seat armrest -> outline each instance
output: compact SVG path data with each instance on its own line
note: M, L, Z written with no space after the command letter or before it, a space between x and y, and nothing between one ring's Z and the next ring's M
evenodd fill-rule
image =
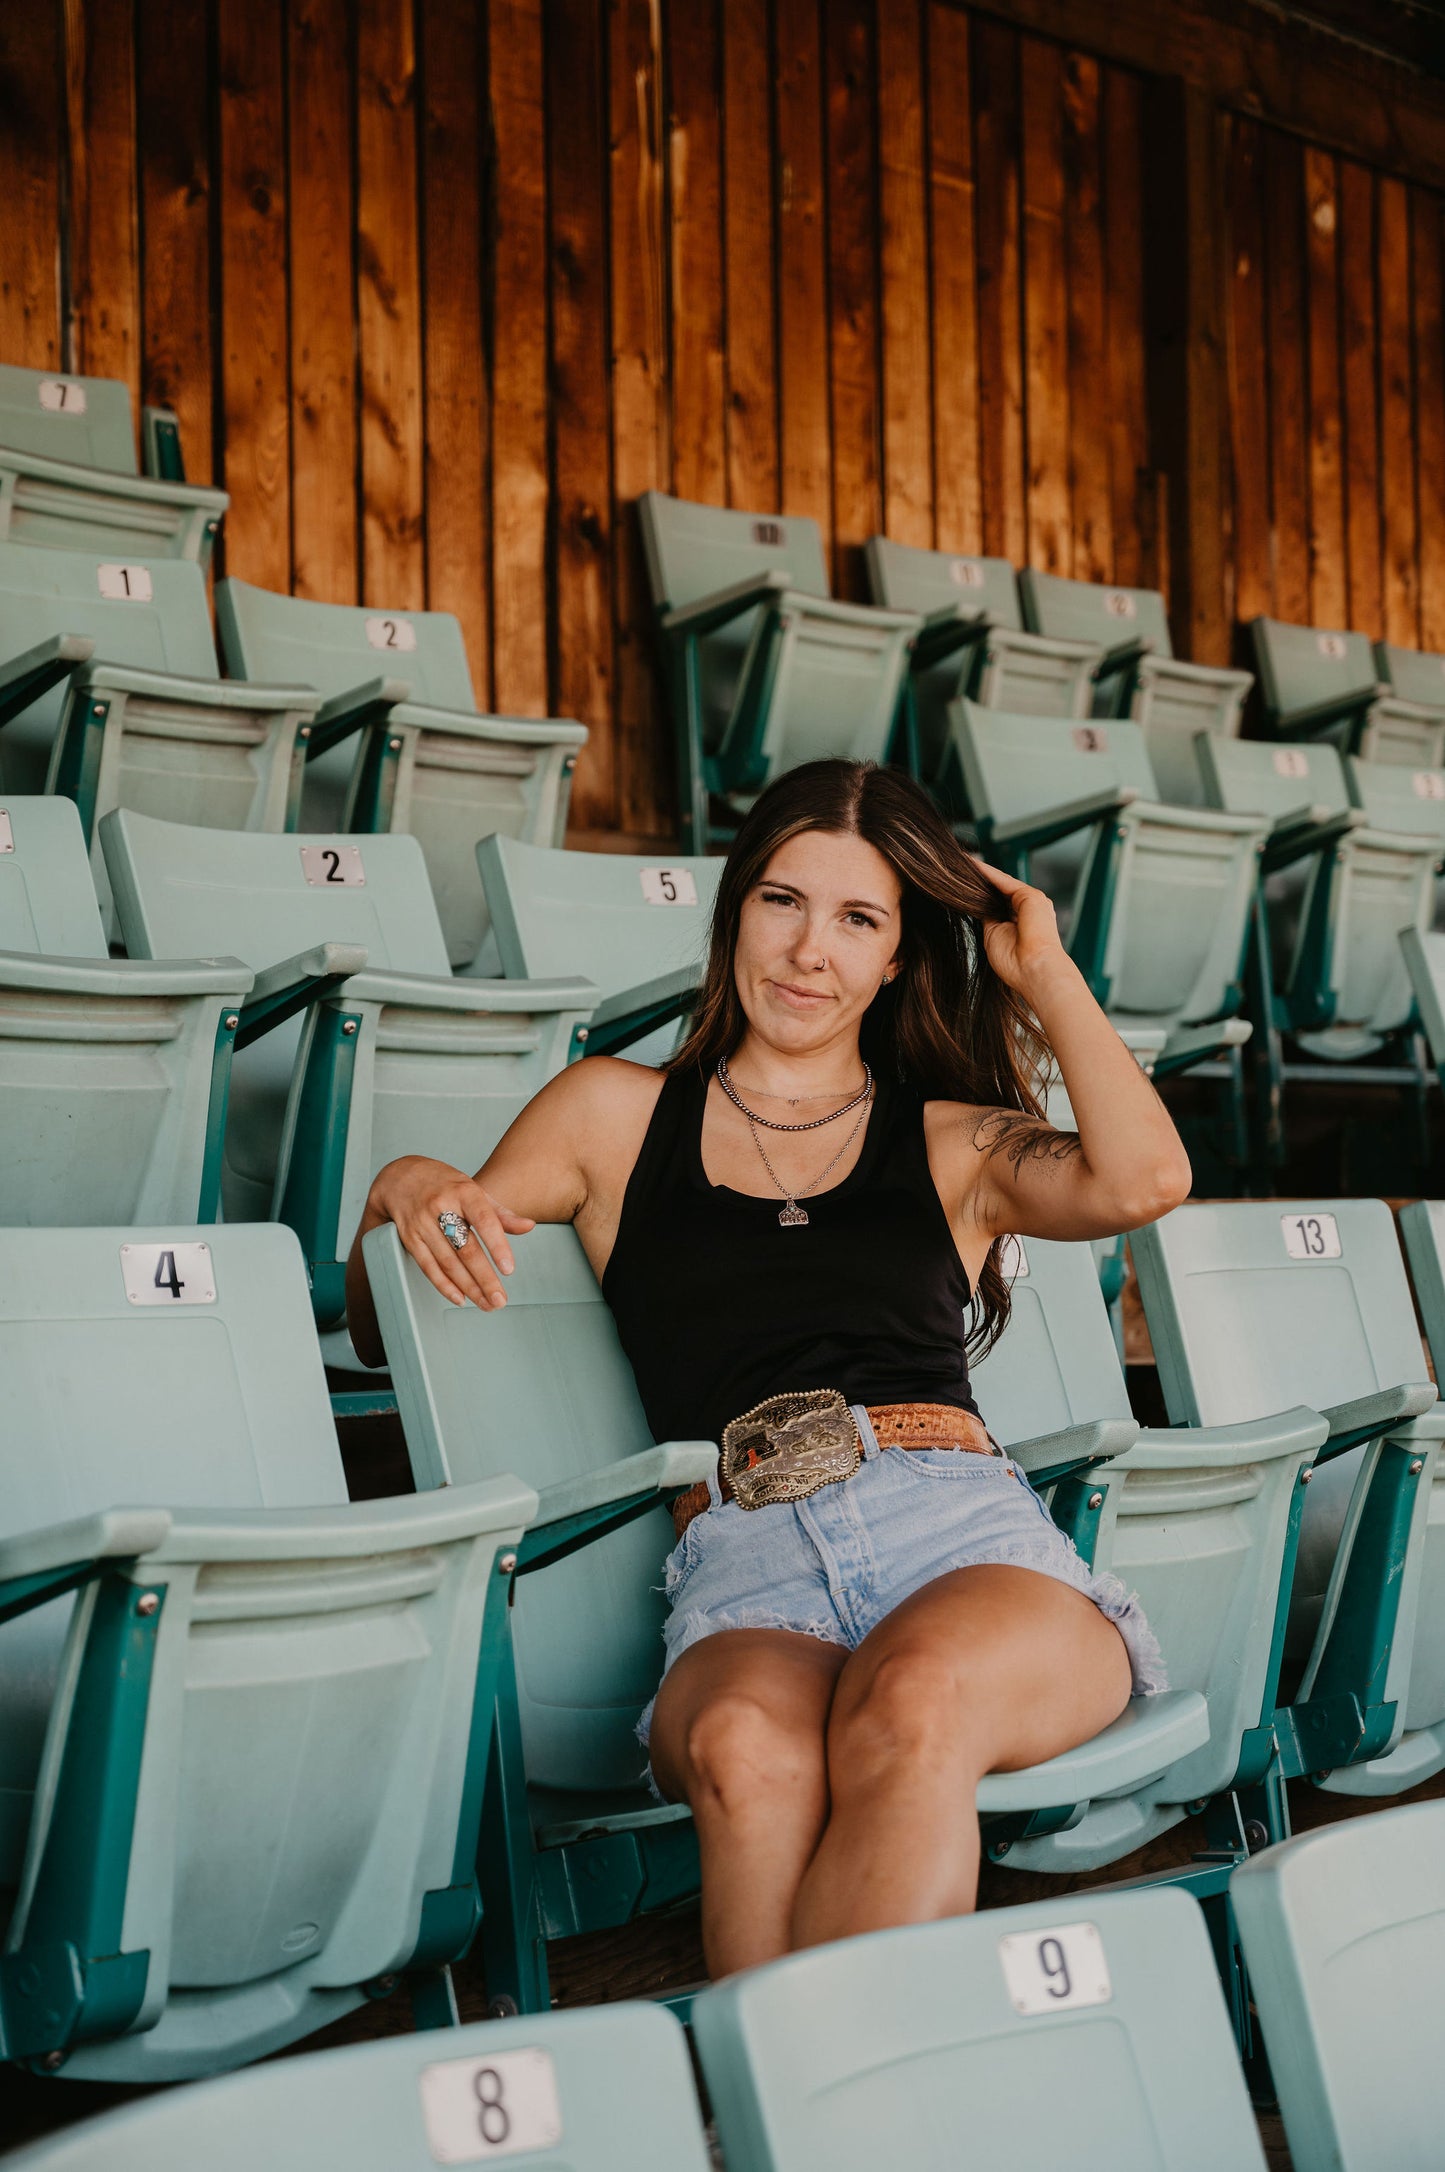
M511 981L457 976L454 980L437 975L417 975L376 968L349 974L340 993L345 1002L369 1002L441 1012L521 1015L567 1011L590 1014L599 1000L595 984L577 977Z
M1176 1028L1169 1034L1162 1052L1155 1061L1151 1074L1156 1080L1186 1071L1231 1049L1244 1046L1252 1037L1252 1023L1236 1017Z
M1140 1432L1135 1420L1116 1418L1081 1423L1006 1447L1006 1453L1025 1471L1035 1489L1045 1488L1081 1470L1128 1452Z
M256 976L249 998L243 1006L235 1046L241 1049L364 970L369 954L364 946L325 942L267 968Z
M1291 710L1276 710L1273 720L1276 732L1283 736L1293 737L1310 735L1321 727L1362 715L1380 695L1389 691L1376 686L1372 688L1360 688L1339 696Z
M306 747L306 760L310 762L362 729L387 722L394 708L407 700L412 690L408 682L394 679L380 678L361 684L321 703L312 720L311 734Z
M1445 700L1438 706L1418 703L1404 698L1392 689L1382 686L1376 689L1376 698L1371 705L1372 711L1396 716L1406 721L1437 725L1445 720Z
M386 719L394 728L409 727L445 732L487 743L544 747L560 745L581 748L588 739L588 727L571 718L511 718L469 711L449 710L403 699L391 708Z
M1141 637L1120 644L1108 650L1095 667L1092 675L1095 683L1101 683L1132 668L1143 658L1153 653L1153 643L1149 638Z
M0 987L81 997L181 997L210 994L228 997L239 1004L254 984L250 968L236 958L164 960L55 957L42 954L0 952Z
M69 678L93 656L96 643L88 637L61 633L0 664L0 725L22 712L53 686Z
M444 1543L492 1531L510 1533L527 1527L537 1512L538 1494L520 1478L508 1473L467 1485L370 1501L285 1509L179 1509L169 1512L169 1532L151 1552L156 1561L177 1563L264 1560L352 1559Z
M1437 1400L1435 1385L1425 1381L1397 1385L1323 1409L1321 1413L1328 1427L1328 1441L1318 1460L1325 1462L1365 1442L1372 1441L1429 1411Z
M220 520L231 502L228 493L212 486L157 479L150 476L104 470L0 445L0 470L79 488L89 493L146 505L181 506L206 511Z
M1247 670L1198 664L1182 658L1162 656L1153 651L1140 659L1150 678L1161 679L1173 678L1196 685L1238 690L1246 694L1254 683L1254 674Z
M788 577L778 569L751 577L689 603L666 609L660 616L663 632L699 636L715 631L746 611L768 602L776 602L789 590Z
M1140 814L1146 814L1151 824L1208 834L1245 836L1253 832L1263 841L1270 825L1266 816L1257 814L1231 814L1218 810L1139 800L1137 804Z
M1299 808L1277 818L1265 841L1262 863L1266 872L1272 872L1328 849L1350 832L1364 828L1368 820L1363 811L1354 807L1332 809L1319 805Z
M986 816L979 817L978 828L984 845L1005 846L1014 851L1028 851L1052 842L1122 811L1139 798L1133 787L1110 786L1053 809L999 823Z
M156 1508L132 1509L117 1508L28 1531L0 1542L0 1622L99 1576L108 1563L153 1555L169 1536L173 1517L168 1510Z
M1127 1461L1131 1469L1175 1469L1183 1462L1226 1467L1319 1450L1327 1436L1327 1421L1322 1414L1301 1404L1268 1416L1216 1427L1142 1428Z
M693 965L678 968L602 999L587 1022L577 1029L577 1040L585 1045L581 1053L612 1053L627 1047L690 1008L698 992L700 967Z
M910 657L911 669L916 672L927 669L955 654L976 646L986 638L993 626L987 614L982 612L970 617L960 603L942 607L928 614L913 640Z
M144 698L250 712L298 711L313 717L322 699L315 688L271 685L261 682L200 678L108 662L102 659L82 666L75 675L75 685L90 692L123 693Z
M519 1547L518 1574L543 1568L646 1513L669 1490L685 1487L707 1478L716 1466L718 1454L716 1442L669 1442L543 1489L536 1519Z

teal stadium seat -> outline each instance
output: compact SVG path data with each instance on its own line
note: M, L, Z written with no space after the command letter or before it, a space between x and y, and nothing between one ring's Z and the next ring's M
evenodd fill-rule
M1437 2172L1445 2126L1445 2066L1438 2053L1438 2018L1445 1995L1445 1803L1429 1801L1335 1824L1269 1849L1235 1874L1232 1891L1294 2172Z
M162 964L109 958L77 810L66 798L0 796L0 1095L5 1149L0 1156L0 1225L67 1226L105 1221L214 1220L219 1209L220 1149L236 1028L254 976L238 959L221 957Z
M1096 672L1095 713L1130 718L1140 724L1160 792L1165 801L1187 805L1206 804L1194 745L1200 731L1227 738L1238 736L1243 704L1254 681L1250 673L1195 664L1174 659L1164 599L1158 591L1090 583L1026 569L1018 577L1026 623L1038 634L1097 641L1106 652Z
M197 2087L166 2092L63 2131L4 2160L8 2172L177 2172L182 2164L222 2172L318 2172L435 2172L435 2166L517 2157L537 2172L708 2172L709 2162L683 2030L664 2008L638 2002L421 2033L278 2060Z
M1260 616L1249 627L1261 696L1263 720L1269 735L1280 740L1327 737L1344 752L1357 752L1373 708L1382 695L1371 641L1365 634L1295 625Z
M296 1240L278 1227L163 1226L0 1233L0 1352L7 1412L0 1438L0 1819L0 2055L81 2079L138 2082L194 2078L243 2063L312 2033L362 2003L375 1980L413 1971L425 2008L451 2005L445 1967L470 1947L477 1921L476 1851L495 1669L503 1656L511 1555L539 1509L536 1492L510 1475L420 1498L349 1503Z
M649 491L637 501L644 549L665 659L678 753L683 851L700 854L714 837L727 837L752 801L773 776L823 756L883 760L905 754L908 647L920 624L918 613L859 606L830 598L820 530L812 518L764 516L701 505ZM712 828L709 800L720 802L728 817L722 829Z
M1414 926L1403 928L1398 937L1402 958L1437 1078L1445 1085L1445 934Z
M1445 1767L1445 1484L1438 1479L1431 1492L1416 1615L1414 1650L1405 1713L1403 1747L1395 1753L1393 1780L1404 1771L1406 1744L1417 1761L1422 1779ZM1445 1206L1435 1200L1417 1201L1400 1210L1399 1225L1426 1340L1437 1382L1445 1365Z
M427 1153L471 1171L479 1167L524 1103L566 1062L573 1029L596 1005L592 985L578 978L523 983L453 977L418 841L407 836L261 836L167 825L120 809L101 825L126 948L132 958L171 957L214 948L242 958L258 976L251 1000L256 1045L242 1048L234 1065L221 1192L228 1221L276 1216L297 1230L308 1262L318 1323L337 1326L344 1311L344 1264L374 1174L403 1153Z
M1116 1027L1168 1033L1155 1077L1214 1061L1222 1051L1240 1158L1244 1152L1244 1103L1238 1051L1250 1032L1240 1013L1257 859L1267 825L1259 818L1161 804L1140 725L1127 720L1089 723L1011 716L966 701L954 705L951 719L983 853L1014 873L1026 873L1033 853L1082 836L1084 852L1069 868L1067 946Z
M1367 760L1435 769L1445 766L1445 655L1406 649L1390 643L1375 642L1374 655L1380 691L1361 742L1360 753Z
M920 614L924 619L910 656L910 686L914 716L916 773L953 818L967 817L966 797L948 717L949 703L962 696L1011 713L1083 718L1091 712L1095 669L1104 654L1098 639L1057 641L1025 630L1014 569L1006 559L961 556L904 545L875 535L864 550L874 603Z
M1155 1891L1077 1893L1057 1900L883 1931L805 1951L730 1978L700 1995L692 2008L695 2040L726 2163L753 2172L871 2172L882 2161L920 2172L1008 2167L1011 2172L1213 2172L1262 2172L1265 2162L1198 1908L1184 1894Z
M0 540L142 560L182 558L206 565L229 500L224 490L185 484L176 417L167 410L147 406L142 412L147 474L139 476L129 389L122 381L45 372L0 363Z
M1272 1722L1280 1756L1268 1783L1265 1821L1276 1839L1288 1832L1282 1781L1305 1774L1334 1793L1385 1796L1411 1786L1443 1762L1445 1699L1426 1710L1412 1673L1419 1658L1421 1691L1442 1683L1437 1626L1445 1599L1434 1587L1442 1567L1435 1530L1445 1510L1434 1503L1436 1461L1445 1418L1429 1381L1393 1220L1381 1200L1335 1199L1183 1206L1130 1239L1170 1422L1224 1425L1306 1401L1329 1422L1305 1495L1284 1650L1282 1700Z
M1410 1088L1422 1108L1424 1082L1414 998L1398 944L1401 927L1429 928L1434 910L1437 842L1401 829L1376 794L1364 806L1355 780L1361 773L1410 782L1410 772L1356 763L1324 740L1285 745L1201 736L1197 747L1208 803L1236 814L1258 813L1272 824L1261 856L1247 980L1255 1062L1262 1074L1259 1105L1264 1163L1283 1160L1285 1100L1290 1081L1392 1083Z
M1259 1781L1266 1764L1280 1658L1275 1632L1282 1577L1292 1546L1299 1478L1326 1437L1325 1420L1303 1407L1223 1425L1141 1430L1132 1424L1127 1388L1090 1245L1013 1239L1004 1266L1012 1275L1012 1316L1003 1337L973 1371L979 1406L993 1434L1005 1445L1024 1440L1030 1465L1057 1460L1044 1441L1096 1426L1112 1458L1062 1478L1049 1496L1052 1515L1096 1570L1112 1572L1139 1597L1161 1647L1172 1696L1200 1699L1207 1709L1207 1737L1124 1791L1100 1789L1073 1823L1046 1815L1034 1825L990 1823L985 1836L1011 1869L1072 1875L1119 1860L1183 1819L1191 1806ZM1189 1871L1198 1897L1222 1895L1226 1874Z
M488 1990L514 1998L523 2011L547 2010L546 1940L608 1927L674 1903L697 1889L697 1849L688 1810L649 1797L634 1726L662 1671L660 1566L674 1543L669 1516L652 1506L658 1486L679 1487L704 1476L717 1460L715 1443L671 1443L652 1449L636 1386L596 1280L571 1227L542 1227L517 1244L505 1311L490 1315L451 1307L422 1275L389 1224L364 1239L367 1266L418 1489L472 1482L506 1456L520 1457L545 1498L569 1484L584 1507L604 1483L615 1496L633 1468L647 1480L637 1505L648 1512L620 1536L520 1587L513 1612L516 1676L499 1690L494 1795L489 1799L484 1841L484 1944ZM1203 1697L1190 1691L1135 1702L1114 1726L1064 1759L984 1780L979 1807L1004 1830L1046 1821L1045 1812L1143 1786L1203 1744L1209 1727ZM1132 1420L1091 1420L1013 1450L1041 1479L1106 1457L1135 1437ZM545 1566L555 1549L522 1547L521 1569Z
M477 856L502 972L507 979L543 979L579 972L597 988L600 1000L588 1021L574 1030L572 1055L624 1052L637 1061L664 1061L684 1028L675 1023L689 1011L705 966L713 904L724 863L720 857L696 857L667 864L654 857L549 850L495 835L478 844Z
M574 720L500 717L477 712L460 624L450 613L387 611L287 597L230 578L217 584L215 613L227 669L242 681L293 678L319 689L326 701L308 741L303 821L310 829L415 833L422 847L453 966L495 973L474 854L478 839L495 831L538 845L562 846L574 768L588 731Z

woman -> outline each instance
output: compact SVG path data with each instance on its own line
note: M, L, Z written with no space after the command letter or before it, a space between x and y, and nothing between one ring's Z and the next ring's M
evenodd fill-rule
M1190 1167L1167 1113L1065 954L1045 895L967 856L918 787L873 766L829 760L788 773L763 794L738 833L718 890L709 959L691 1036L664 1073L608 1057L569 1067L528 1104L476 1178L420 1157L390 1163L373 1183L361 1233L389 1218L429 1279L454 1303L500 1308L517 1238L541 1221L573 1222L617 1321L655 1437L720 1439L721 1474L675 1503L664 1679L642 1730L661 1791L692 1806L701 1848L704 1946L714 1977L845 1934L970 1910L980 1846L973 1798L981 1776L1050 1758L1091 1737L1162 1679L1148 1625L1114 1578L1093 1577L983 1426L969 1390L962 1314L971 1307L970 1350L985 1350L1006 1321L1005 1236L1090 1240L1150 1221L1186 1197ZM361 1354L382 1358L358 1237L347 1269L349 1318ZM1079 1130L1059 1133L1039 1117L1038 1083L1051 1056L1063 1075Z

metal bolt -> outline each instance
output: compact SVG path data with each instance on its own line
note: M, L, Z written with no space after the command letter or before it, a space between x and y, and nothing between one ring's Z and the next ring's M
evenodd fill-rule
M344 1036L353 1036L357 1031L357 1021L353 1019L343 1021L341 1030Z
M1103 1505L1104 1495L1102 1491L1096 1491L1089 1496L1087 1505L1090 1510L1096 1510Z
M94 705L93 712L96 718L101 719L105 717L108 713L108 704L101 702Z
M1423 1468L1423 1459L1417 1459L1412 1461L1408 1467L1408 1474L1414 1477L1419 1475Z
M151 1590L142 1594L137 1601L136 1611L140 1616L148 1618L155 1615L160 1606L160 1596Z
M577 758L574 756L568 756L564 762L564 770L568 772L574 771L577 765Z
M498 1574L509 1575L515 1571L517 1564L517 1556L515 1552L509 1551L498 1556L496 1565Z
M1305 1486L1310 1482L1312 1475L1311 1469L1307 1468L1300 1472L1300 1483Z
M227 1014L223 1022L226 1030L233 1031L237 1029L239 1024L239 1016L235 1013Z
M584 1026L576 1029L576 1038L579 1042L585 1042L589 1037L589 1029Z
M388 747L390 751L399 751L402 744L401 738L391 738L388 742Z
M57 2071L63 2064L65 2055L62 2051L56 2050L45 2054L40 2063L45 2070L51 2072Z
M1248 1849L1252 1852L1257 1852L1268 1845L1269 1837L1266 1825L1260 1820L1252 1819L1245 1822L1244 1835Z
M312 727L307 725L300 728L298 736L302 741L309 740L312 734Z

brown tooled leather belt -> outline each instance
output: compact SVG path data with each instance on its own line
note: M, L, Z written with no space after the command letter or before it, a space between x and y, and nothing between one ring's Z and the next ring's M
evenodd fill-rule
M880 1449L950 1449L999 1457L1004 1452L992 1441L981 1419L956 1407L924 1403L865 1406ZM689 1524L710 1506L709 1484L704 1479L681 1493L671 1502L675 1531L679 1539ZM719 1489L725 1502L733 1498L733 1490L725 1473L719 1470Z

